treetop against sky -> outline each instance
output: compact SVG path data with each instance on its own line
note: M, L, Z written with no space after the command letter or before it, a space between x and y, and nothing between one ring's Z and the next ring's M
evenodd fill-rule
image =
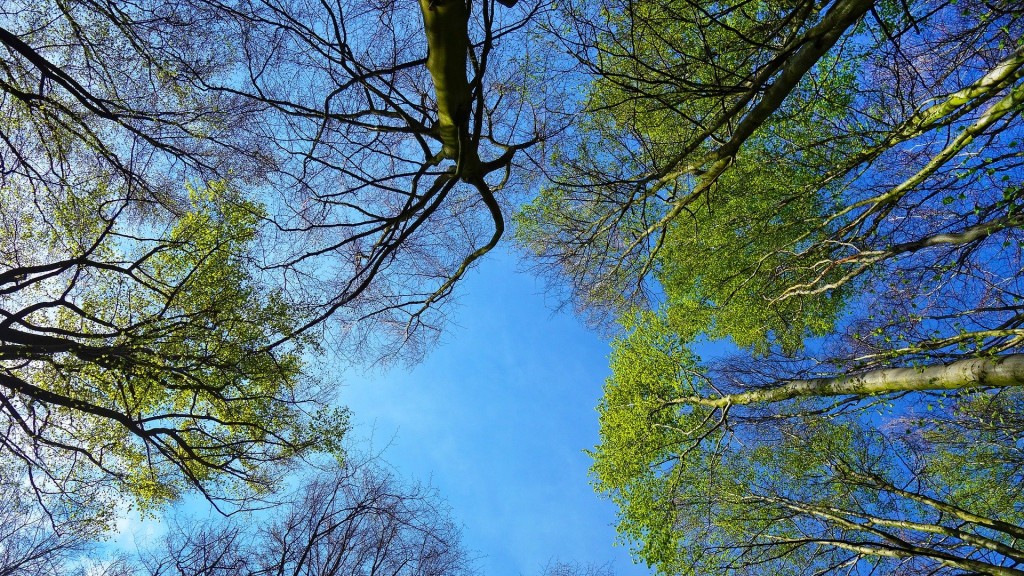
M568 7L566 40L597 77L590 86L590 115L569 151L560 155L552 180L520 214L519 238L537 255L541 268L569 285L571 299L595 320L617 319L624 332L613 344L612 372L600 410L602 442L593 450L595 485L620 506L620 533L644 560L663 573L824 573L836 571L1019 573L1019 443L1012 433L1019 393L1021 294L1020 211L1022 74L1021 11L1009 4L850 2L828 3L742 3L706 6L683 2ZM732 354L699 358L706 342L727 339L737 346Z
M346 427L344 412L330 409L333 383L319 382L304 364L326 347L373 361L403 353L415 359L445 320L438 307L468 268L502 236L504 210L495 194L522 179L513 160L546 131L545 111L510 89L480 90L479 86L519 74L526 56L498 51L499 38L527 34L525 10L496 19L489 4L473 16L453 3L385 7L380 11L298 2L283 5L201 2L168 4L29 3L6 5L0 40L5 48L3 170L4 217L3 315L5 412L13 425L8 452L42 475L40 490L62 492L81 475L132 492L142 505L172 500L185 488L204 490L212 498L241 498L272 486L277 470L314 449L333 451ZM230 476L241 482L230 490L213 492ZM475 64L467 76L471 39Z
M583 317L615 336L591 480L619 509L621 538L643 562L664 573L1021 573L1020 499L1021 211L1024 86L1024 11L1009 1L785 0L530 3L448 0L373 3L187 1L107 5L93 2L11 3L0 9L0 201L0 406L9 427L1 445L8 477L24 479L46 509L91 501L94 515L123 493L153 510L191 490L228 509L270 495L285 473L325 452L341 457L351 415L338 407L336 378L324 366L421 358L446 324L445 302L510 227L528 265Z

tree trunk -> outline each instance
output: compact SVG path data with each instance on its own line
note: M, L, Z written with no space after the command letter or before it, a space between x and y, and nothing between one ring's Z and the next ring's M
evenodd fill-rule
M438 113L438 123L435 130L442 143L442 149L434 160L451 159L456 160L456 174L466 180L471 180L480 170L480 161L476 149L469 136L469 121L472 103L472 96L466 71L468 60L468 25L469 11L465 0L420 0L420 4L428 46L427 67L434 84Z
M1024 385L1024 353L991 358L975 358L959 361L946 365L938 365L916 368L892 368L875 370L859 374L828 378L790 381L778 386L717 397L690 396L671 400L668 404L686 404L719 407L765 403L773 403L801 397L868 396L896 392L936 390L952 390L965 388L1004 387Z

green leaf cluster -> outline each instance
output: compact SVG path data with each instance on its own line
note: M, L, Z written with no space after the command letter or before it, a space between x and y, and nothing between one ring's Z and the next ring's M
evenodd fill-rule
M713 194L672 223L658 259L657 275L666 295L668 319L679 334L691 341L703 336L713 339L730 338L738 345L764 354L774 345L790 352L800 348L807 337L820 336L832 330L850 288L845 288L814 295L780 298L787 287L808 282L819 274L818 270L800 261L799 246L818 238L825 203L815 194L804 191L814 176L783 161L774 161L764 149L742 153L728 172L721 177Z
M279 291L262 285L250 249L264 210L218 181L201 188L189 188L188 206L166 230L140 220L134 232L101 225L81 231L95 246L84 263L63 277L67 294L54 313L28 316L33 323L51 322L51 331L65 336L64 352L41 355L15 374L44 392L36 395L62 424L47 431L44 440L70 446L88 456L70 466L69 475L113 482L112 490L130 493L141 508L152 508L175 499L186 489L199 488L209 497L241 498L271 489L291 459L314 452L333 451L340 454L340 440L348 426L345 410L326 408L329 397L306 369L306 358L319 349L312 337L292 335L305 318ZM76 198L77 209L55 216L57 235L63 226L98 218L112 197L101 192Z
M619 535L642 560L662 574L814 574L857 563L893 573L916 569L982 568L1005 565L1022 553L1014 527L1024 522L1021 500L1020 391L978 392L948 399L942 416L917 419L897 416L901 407L890 408L881 418L862 413L823 418L813 414L749 419L681 400L707 390L707 374L668 325L648 313L614 344L612 370L599 411L602 443L592 451L594 487L619 505ZM994 522L1005 522L1009 529L992 528Z

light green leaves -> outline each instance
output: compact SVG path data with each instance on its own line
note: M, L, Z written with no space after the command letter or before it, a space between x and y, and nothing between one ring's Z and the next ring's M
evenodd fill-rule
M164 229L154 221L124 219L92 229L83 225L85 252L72 255L57 276L36 281L52 294L64 285L63 295L41 306L28 304L22 325L4 326L3 339L27 345L8 348L4 358L10 385L21 394L27 426L40 426L32 439L57 460L62 451L78 451L82 457L61 468L61 475L109 485L111 491L129 493L140 508L151 508L175 499L186 489L199 488L207 497L241 500L272 488L290 460L316 451L340 452L340 440L347 428L347 413L326 407L330 397L306 369L307 354L318 350L307 337L294 337L292 331L306 319L279 291L261 284L250 249L263 215L262 207L241 197L221 182L190 190L187 208ZM101 192L69 201L76 221L105 222L102 216L116 201L116 194ZM32 418L45 415L59 426L39 424Z

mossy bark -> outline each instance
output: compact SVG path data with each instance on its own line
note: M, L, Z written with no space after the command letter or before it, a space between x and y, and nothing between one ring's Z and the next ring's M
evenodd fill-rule
M451 159L456 161L457 175L464 179L471 179L479 172L480 166L479 156L470 136L469 121L473 100L467 74L468 52L469 48L468 29L469 10L465 0L420 0L420 4L428 46L427 67L434 84L439 119L435 131L442 143L442 150L433 160Z

